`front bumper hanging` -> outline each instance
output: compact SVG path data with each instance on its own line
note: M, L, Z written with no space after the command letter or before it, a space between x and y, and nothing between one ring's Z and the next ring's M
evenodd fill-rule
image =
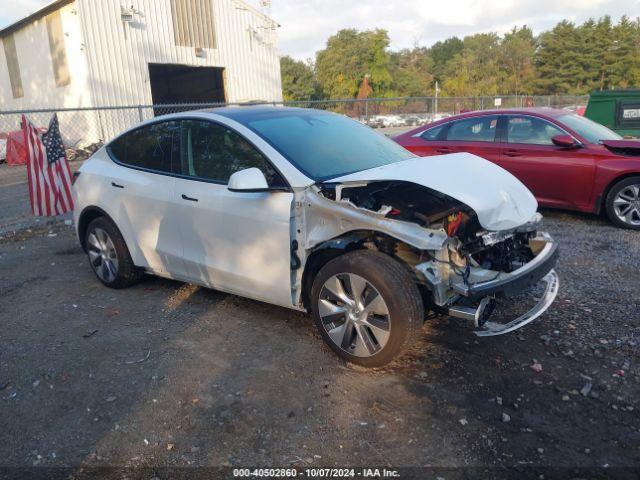
M485 282L481 282L471 285L466 285L461 282L453 285L454 290L465 298L473 300L479 300L490 295L503 295L510 296L543 279L554 267L557 262L558 256L558 249L557 245L547 233L541 233L533 240L542 246L540 251L530 262L518 269L508 274L501 274L497 279Z
M529 311L515 319L505 324L502 324L489 321L485 322L483 326L474 332L478 336L482 337L502 335L516 330L533 321L545 312L550 306L556 298L559 288L559 280L555 270L551 270L542 280L546 285L545 291L538 303Z
M470 321L476 326L475 334L482 337L500 335L514 331L533 321L545 312L556 298L559 287L559 280L554 268L558 258L558 250L557 245L547 233L540 233L534 240L537 254L529 263L510 273L502 274L497 279L471 284L457 283L453 285L454 290L465 300L462 304L454 305L449 308L449 315ZM506 323L492 322L488 320L495 305L495 299L499 297L509 297L522 292L530 286L541 282L544 284L544 293L533 308L524 314ZM470 307L468 302L479 302L478 307Z

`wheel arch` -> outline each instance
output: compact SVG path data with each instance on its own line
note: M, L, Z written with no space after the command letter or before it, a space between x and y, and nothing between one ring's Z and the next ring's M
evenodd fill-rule
M86 252L86 235L87 229L90 223L97 218L101 217L105 217L112 221L115 224L112 217L100 207L94 206L88 206L83 209L78 218L77 232L79 241L84 251Z
M595 214L602 214L605 210L606 204L606 200L610 192L615 185L620 182L632 177L640 177L640 171L627 172L620 175L611 180L606 186L599 197L597 198L596 202Z
M410 264L392 253L391 248L386 248L385 245L396 245L400 244L411 249L416 249L404 241L387 234L373 230L359 230L349 232L316 245L306 259L301 282L301 298L303 307L309 311L311 307L311 292L314 280L322 267L330 261L344 254L357 250L372 250L385 254L403 266L411 275L415 277L415 270Z

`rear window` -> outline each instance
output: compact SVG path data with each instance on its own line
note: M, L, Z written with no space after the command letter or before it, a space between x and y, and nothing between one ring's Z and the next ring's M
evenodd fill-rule
M174 164L178 165L179 153L179 132L180 126L178 122L172 121L150 124L126 133L112 142L108 148L111 155L119 162L129 166L162 172L173 172Z
M421 137L423 140L430 141L434 141L438 140L444 128L444 124L439 126L435 127L428 130L422 133Z
M479 117L475 117L459 120L452 123L447 133L447 140L454 141L468 141L491 142L495 141L498 120L498 116L483 116Z

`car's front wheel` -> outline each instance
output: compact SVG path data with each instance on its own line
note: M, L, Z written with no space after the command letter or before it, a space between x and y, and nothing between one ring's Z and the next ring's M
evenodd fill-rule
M363 250L344 254L330 261L319 271L314 281L311 294L313 318L323 338L338 355L350 362L367 367L377 367L385 365L405 351L416 340L424 318L423 304L418 289L408 272L396 261L387 255L369 250Z
M100 217L93 220L89 225L86 232L85 243L88 259L93 270L102 283L111 288L124 288L138 281L144 273L134 265L123 237L114 222L105 217Z
M615 184L608 193L606 200L606 209L609 219L615 224L623 228L640 230L640 176L634 176L623 180Z

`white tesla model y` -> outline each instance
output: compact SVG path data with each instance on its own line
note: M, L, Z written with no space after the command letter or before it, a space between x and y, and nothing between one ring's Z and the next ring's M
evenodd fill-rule
M175 114L154 119L127 131L96 152L80 169L73 188L77 207L74 219L80 241L98 278L109 288L129 287L147 273L175 279L311 313L324 339L334 351L351 362L373 367L389 363L415 340L429 310L467 320L480 337L511 332L541 315L554 300L559 286L553 267L557 258L557 246L548 234L539 231L541 220L534 197L515 177L499 167L473 155L461 153L420 159L390 140L346 116L316 110L269 107L243 107ZM526 295L532 285L532 308L516 318L500 322L490 320L497 298Z

